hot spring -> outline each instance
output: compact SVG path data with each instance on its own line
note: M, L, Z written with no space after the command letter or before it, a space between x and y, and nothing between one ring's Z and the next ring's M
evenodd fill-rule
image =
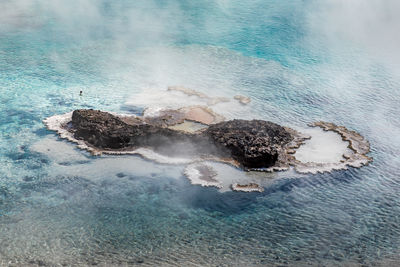
M399 11L400 4L393 0L383 1L313 1L204 1L46 0L42 1L17 0L0 2L0 266L266 266L395 266L399 265L400 233L400 156L400 114L398 106L400 100ZM196 132L207 127L195 119L211 120L254 119L270 121L312 136L292 154L299 163L283 171L248 171L220 161L164 156L146 148L131 153L94 155L79 144L66 140L47 128L43 121L79 109L95 109L128 116L153 116L167 109L181 109L189 106L206 107L190 114L184 124L177 125L177 130ZM340 133L308 125L321 121L345 127L369 141L368 164L359 168L358 162L338 168L355 151ZM243 184L258 185L253 192L232 191L234 187Z

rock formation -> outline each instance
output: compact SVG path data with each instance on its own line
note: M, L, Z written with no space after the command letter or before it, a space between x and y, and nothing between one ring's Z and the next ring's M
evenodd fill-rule
M279 150L293 139L292 135L282 127L274 123L261 120L233 120L211 125L204 133L211 138L217 147L228 149L231 153L232 158L238 161L244 166L248 168L266 168L274 165L278 158Z
M116 116L106 112L91 110L75 110L72 115L72 120L70 128L76 138L84 141L97 148L108 150L123 150L141 147L149 147L160 153L168 155L180 154L190 154L206 155L221 157L230 157L239 162L240 165L246 168L267 168L273 166L277 160L282 147L294 139L292 135L282 127L271 122L259 120L234 120L217 123L210 126L206 129L197 133L189 133L171 129L154 124L139 117L127 119Z
M325 122L317 122L309 126L320 127L326 131L333 131L340 135L344 141L349 142L348 149L340 162L332 163L300 162L295 156L296 150L312 137L287 127L283 127L271 122L260 120L239 120L223 121L223 117L215 113L207 107L201 106L190 106L174 110L170 109L148 112L142 116L128 115L117 115L96 110L77 110L65 114L53 116L43 120L48 129L56 131L61 137L77 144L79 148L87 150L94 155L106 154L135 154L165 164L188 164L184 172L193 184L216 187L222 189L224 186L212 168L203 162L209 161L226 163L250 171L259 171L268 172L288 170L292 166L298 173L311 173L324 172L366 165L373 160L367 155L370 150L369 142L359 134L344 127ZM262 192L263 188L255 181L242 181L238 178L234 178L230 187L233 191L256 192Z
M231 185L233 191L251 192L264 192L264 188L259 185L255 183L243 184L242 184L235 183Z

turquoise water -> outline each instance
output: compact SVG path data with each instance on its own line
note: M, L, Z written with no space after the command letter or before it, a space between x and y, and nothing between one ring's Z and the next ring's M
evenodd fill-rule
M369 4L326 1L207 1L87 1L17 1L1 1L0 41L0 265L46 264L51 266L104 264L117 265L244 266L287 265L292 266L397 265L400 245L400 156L400 114L398 106L400 99L400 59L396 52L396 20L392 16L399 4L388 2L389 9L373 1ZM231 110L228 117L260 118L295 127L302 127L315 120L331 121L359 132L370 141L374 162L365 168L314 175L301 175L293 172L265 175L270 184L263 193L221 193L214 189L191 185L182 174L184 166L172 166L153 163L136 156L109 156L93 157L45 129L42 119L78 108L93 108L123 113L139 113L146 107L126 104L137 94L150 88L165 89L171 85L182 85L210 94L230 97L238 93L252 97L252 105L242 110ZM381 20L382 13L389 19Z

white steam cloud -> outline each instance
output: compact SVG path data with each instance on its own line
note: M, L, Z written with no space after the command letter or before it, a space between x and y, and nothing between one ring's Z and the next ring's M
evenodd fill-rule
M324 1L313 1L311 7L310 20L311 28L315 33L323 35L328 38L328 42L332 44L339 42L348 41L362 48L366 48L368 52L371 56L384 57L385 61L389 63L400 64L400 54L399 50L400 44L400 18L399 14L400 8L400 1L396 0L328 0Z

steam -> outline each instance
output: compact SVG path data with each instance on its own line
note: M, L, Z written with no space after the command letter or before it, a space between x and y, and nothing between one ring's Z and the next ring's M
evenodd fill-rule
M355 44L358 48L366 48L371 56L383 57L387 63L396 64L400 64L400 53L397 51L400 46L400 18L398 15L400 8L400 2L396 0L371 0L367 1L361 0L329 0L325 1L313 1L310 7L313 11L309 15L310 29L316 34L321 34L327 38L329 43L334 44L338 42L347 42Z
M296 1L292 3L276 4L272 6L264 1L253 1L244 5L230 0L208 1L204 3L183 3L174 0L160 2L155 0L138 1L60 0L2 0L0 4L2 12L0 19L0 29L14 30L26 27L32 27L32 22L37 25L56 22L63 27L61 34L65 34L78 41L96 40L98 38L104 38L112 41L116 52L134 46L162 45L179 43L187 40L179 33L183 32L188 35L205 32L209 35L218 38L224 37L231 38L241 26L237 18L253 19L253 13L262 8L272 7L259 22L268 22L272 16L285 14L284 10L307 9L306 16L309 22L305 30L312 35L323 35L327 38L329 43L346 40L353 42L359 46L370 48L373 54L384 55L392 61L400 62L400 56L396 49L400 46L400 19L397 13L400 8L400 2L396 0L372 0L368 1L360 0L333 0L304 2ZM194 20L193 15L189 11L201 9L203 5L211 6L213 12L205 12Z
M296 151L295 155L296 159L300 161L305 163L309 162L322 163L337 163L344 159L342 155L348 151L348 142L344 142L341 137L337 133L333 132L326 132L321 129L317 128L302 129L302 132L310 135L312 138L308 140Z
M252 97L254 101L247 107L238 107L228 104L215 107L215 111L229 118L260 118L279 122L303 124L316 118L330 120L329 115L317 113L314 117L299 103L309 101L315 106L320 105L324 98L317 96L316 91L342 101L343 96L365 98L358 88L366 88L371 97L376 97L372 93L376 83L375 76L361 70L343 71L342 65L332 71L332 66L317 66L317 74L303 75L270 60L249 57L228 49L213 46L197 45L190 37L195 33L200 33L207 37L204 43L210 42L208 38L247 44L243 37L244 28L250 25L249 39L263 35L257 23L263 22L265 27L276 26L285 30L287 26L273 20L274 16L290 19L288 14L305 14L308 24L303 25L304 20L298 19L307 36L317 45L316 49L336 49L335 45L346 50L348 44L369 51L363 55L382 57L391 64L400 64L400 54L397 50L400 45L400 19L396 13L400 8L400 2L393 0L355 0L293 1L281 4L258 0L244 3L228 0L194 2L144 0L132 1L77 0L2 0L0 4L2 12L0 19L0 32L28 30L39 31L34 40L42 38L41 33L50 31L44 38L45 44L71 42L60 48L55 45L45 50L54 66L33 71L45 69L57 70L59 75L67 80L76 73L85 73L77 78L76 87L68 86L71 91L78 92L84 87L84 99L93 107L101 107L104 103L116 110L125 103L134 102L131 97L137 97L144 102L142 108L152 103L153 99L160 103L158 92L172 85L183 85L208 94L229 97L239 92ZM382 102L380 115L374 108L377 119L394 113ZM27 58L24 62L34 61L39 53L30 53L35 51L23 51ZM353 109L353 118L361 118L364 114L354 114L358 111L364 113L364 108ZM192 15L189 11L203 10L212 5L211 11ZM90 81L103 76L110 79L100 84ZM48 72L41 75L47 79L55 73ZM36 63L39 67L45 60L38 58ZM384 88L375 94L384 97ZM265 41L265 48L275 43ZM360 101L359 105L365 108L365 101ZM259 9L266 13L260 17ZM247 51L259 49L251 46ZM270 39L279 39L274 34ZM339 108L331 104L335 111ZM169 103L170 99L161 98ZM139 96L147 95L146 99ZM317 42L323 40L323 44Z

